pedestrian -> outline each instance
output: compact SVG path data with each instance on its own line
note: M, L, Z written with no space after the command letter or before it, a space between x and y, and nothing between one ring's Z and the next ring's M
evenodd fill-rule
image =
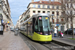
M58 36L63 38L63 34L64 35L61 30L60 32L59 30Z
M57 28L55 26L54 31L54 37L58 36L57 35Z
M58 34L59 37L61 37L61 31L59 31Z

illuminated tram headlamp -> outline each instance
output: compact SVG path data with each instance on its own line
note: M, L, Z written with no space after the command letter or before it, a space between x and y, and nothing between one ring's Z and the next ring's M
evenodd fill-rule
M51 32L50 33L51 35Z
M42 32L39 33L42 35Z
M42 19L42 17L39 17L39 19Z

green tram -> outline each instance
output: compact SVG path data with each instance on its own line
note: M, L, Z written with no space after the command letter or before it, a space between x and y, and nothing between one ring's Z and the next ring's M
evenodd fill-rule
M28 37L35 41L46 42L52 41L52 35L50 29L50 24L49 20L50 22L49 17L51 17L47 14L38 14L34 15L26 20L24 23L25 24L24 28L25 26L25 30L21 30L19 31Z

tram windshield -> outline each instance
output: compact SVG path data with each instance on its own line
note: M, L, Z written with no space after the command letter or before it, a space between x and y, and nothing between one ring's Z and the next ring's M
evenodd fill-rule
M38 20L39 25L38 29L39 27L39 31L50 31L50 26L49 21L49 17L45 16L39 16L39 22Z

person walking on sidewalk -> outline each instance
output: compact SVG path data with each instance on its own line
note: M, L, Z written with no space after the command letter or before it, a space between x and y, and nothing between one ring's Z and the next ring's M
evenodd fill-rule
M58 36L63 38L63 36L64 34L60 31L59 30Z
M54 37L58 36L57 35L57 28L55 26L54 31Z

